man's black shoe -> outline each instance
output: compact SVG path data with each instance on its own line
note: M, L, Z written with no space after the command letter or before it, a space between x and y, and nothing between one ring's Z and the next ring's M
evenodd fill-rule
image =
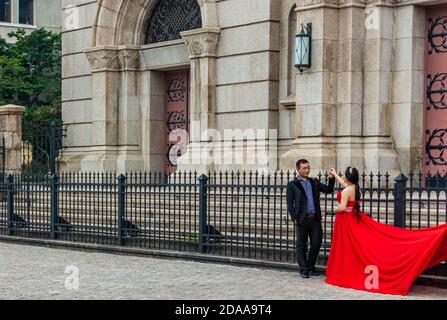
M306 272L301 272L300 275L301 278L306 278L306 279L310 277L308 273Z

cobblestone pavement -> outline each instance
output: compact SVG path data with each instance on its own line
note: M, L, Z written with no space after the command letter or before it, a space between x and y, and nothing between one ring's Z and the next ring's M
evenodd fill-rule
M0 243L0 299L182 299L311 299L447 299L447 289L443 289L423 286L413 286L410 295L405 297L388 295L374 294L331 286L326 284L323 276L306 279L299 278L295 272L232 266L179 260L161 259L90 252L76 251L7 243ZM78 289L74 289L78 283L69 281L74 274L75 266L79 271Z

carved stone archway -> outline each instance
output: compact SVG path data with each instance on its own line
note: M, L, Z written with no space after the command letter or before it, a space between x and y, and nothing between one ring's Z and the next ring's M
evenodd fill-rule
M81 162L81 170L110 170L114 171L143 170L145 162L141 150L141 139L135 132L135 127L141 128L140 108L139 75L141 64L141 47L144 43L145 22L159 0L126 0L116 1L98 0L98 8L93 26L92 47L84 50L91 65L93 94L92 101L93 117L92 121L94 138L93 144L88 155ZM215 0L197 0L201 8L202 20L202 28L189 31L182 35L191 54L191 122L200 120L199 129L212 128L214 123L215 85L216 72L215 67L216 48L220 30L217 26L217 14ZM199 41L203 49L197 52L197 41Z
M158 0L141 0L143 1L128 0L114 1L98 0L98 8L93 29L93 40L92 47L108 45L138 45L143 44L144 34L144 24ZM215 0L197 0L201 8L203 27L217 27L217 10Z

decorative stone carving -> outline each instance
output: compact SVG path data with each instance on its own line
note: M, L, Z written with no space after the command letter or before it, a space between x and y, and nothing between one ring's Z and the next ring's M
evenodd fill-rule
M361 0L360 2L365 5L385 6L392 6L400 4L405 2L409 2L411 0Z
M128 46L120 48L116 47L104 47L92 48L85 50L87 58L91 65L92 71L105 70L136 70L139 66L139 47L126 47Z
M220 33L220 28L215 28L209 27L195 30L182 32L181 35L188 47L189 51L191 55L190 58L211 57L215 57L217 52L217 44Z
M118 70L120 65L119 66L118 52L116 47L99 47L95 48L91 48L84 51L87 56L87 58L91 65L92 71L95 71L105 69L114 70Z
M411 0L299 0L297 3L297 10L299 11L300 8L304 8L314 6L324 5L333 6L342 6L344 7L350 5L373 5L388 6L392 6L400 4L405 2L409 2Z
M338 5L340 1L341 0L299 0L297 3L297 7L306 7L310 6L327 4L334 5Z
M196 0L166 0L159 2L153 11L150 19L147 24L146 38L145 41L146 44L155 43L173 40L181 38L180 33L182 31L197 29L202 27L202 19L200 6Z
M121 50L120 50L118 54L118 58L121 70L134 70L138 68L139 66L139 49L135 48L125 48Z

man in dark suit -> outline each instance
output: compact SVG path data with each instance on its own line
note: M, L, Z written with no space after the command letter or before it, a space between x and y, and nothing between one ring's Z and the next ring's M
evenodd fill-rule
M335 179L330 173L329 178L329 185L325 185L317 179L309 178L310 169L310 165L308 161L304 159L297 160L296 166L298 175L294 180L288 182L286 194L287 202L287 209L291 218L296 225L296 255L301 277L306 278L319 275L315 268L316 262L322 242L322 227L321 223L322 217L320 205L320 192L329 194L334 192ZM310 248L308 256L307 249L308 238L310 238Z

